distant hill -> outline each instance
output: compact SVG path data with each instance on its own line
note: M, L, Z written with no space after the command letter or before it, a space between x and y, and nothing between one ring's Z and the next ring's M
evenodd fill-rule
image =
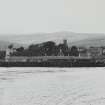
M99 37L105 36L105 34L98 34L92 33L94 34L90 33L77 33L65 31L61 32L47 33L41 33L31 34L17 35L0 35L0 40L11 42L17 43L21 44L20 43L24 44L39 43L47 41L53 41L58 42L56 43L62 42L63 39L67 39L69 43L70 42L78 41L86 39L90 38L89 39L98 37L101 36Z
M69 46L73 45L82 46L105 46L105 34L95 33L76 33L67 31L63 31L63 32L46 33L40 33L32 34L16 35L0 35L0 48L7 48L8 45L12 43L14 43L14 45L18 47L18 46L22 46L21 45L26 47L31 44L42 43L40 42L51 41L55 41L57 43L62 43L63 39L67 39L68 41Z
M95 38L90 38L78 41L70 43L69 42L69 46L75 45L78 46L82 46L86 47L95 46L100 47L101 46L105 46L105 37L97 37Z
M54 41L58 43L62 42L63 39L69 39L67 40L71 42L79 40L86 38L88 37L83 35L84 34L79 34L71 32L56 32L54 33L40 33L32 34L18 35L0 35L0 39L4 41L12 42L17 43L27 44L31 44L34 43L32 44L39 43L47 41Z

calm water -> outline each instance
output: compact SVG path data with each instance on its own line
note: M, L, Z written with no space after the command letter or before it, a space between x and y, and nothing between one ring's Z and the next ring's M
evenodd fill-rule
M0 105L105 105L105 68L0 68Z

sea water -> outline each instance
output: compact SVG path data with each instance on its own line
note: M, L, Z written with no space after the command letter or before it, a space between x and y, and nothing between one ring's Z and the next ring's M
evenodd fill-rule
M0 105L105 105L105 68L52 68L30 67L23 67L21 68L0 68Z

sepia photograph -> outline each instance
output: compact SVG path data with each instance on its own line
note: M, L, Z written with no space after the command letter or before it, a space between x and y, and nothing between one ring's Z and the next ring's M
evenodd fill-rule
M105 1L103 0L0 0L0 105L105 105L105 5L104 7Z

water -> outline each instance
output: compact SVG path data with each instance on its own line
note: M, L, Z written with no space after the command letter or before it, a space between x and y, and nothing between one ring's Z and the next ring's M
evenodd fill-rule
M24 68L0 68L0 105L105 105L105 68L39 68L26 68L22 67Z

